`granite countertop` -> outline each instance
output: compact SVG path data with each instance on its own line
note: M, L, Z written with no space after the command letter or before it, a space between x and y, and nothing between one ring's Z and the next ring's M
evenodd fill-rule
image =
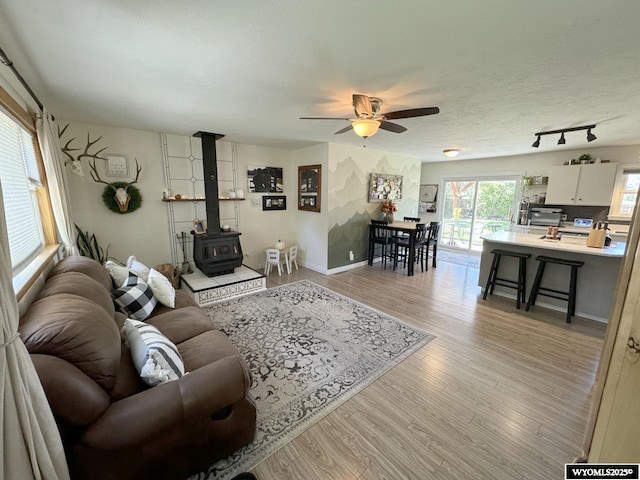
M626 242L612 242L611 246L602 248L594 248L586 246L586 239L582 238L564 238L558 241L548 241L544 239L538 234L530 234L502 231L480 236L484 240L500 243L544 249L608 257L621 257L625 254Z

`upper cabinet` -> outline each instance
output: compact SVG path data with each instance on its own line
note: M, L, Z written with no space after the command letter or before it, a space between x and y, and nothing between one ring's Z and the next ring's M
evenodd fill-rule
M549 171L549 180L546 198L546 204L598 206L609 206L615 185L618 163L603 163L595 164L564 166L551 167Z

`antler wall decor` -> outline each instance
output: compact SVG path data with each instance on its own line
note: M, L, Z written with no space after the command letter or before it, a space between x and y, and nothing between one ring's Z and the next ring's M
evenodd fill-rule
M119 213L129 213L134 211L140 207L142 200L141 194L137 188L131 185L138 182L139 175L142 169L139 164L136 157L136 176L134 180L130 182L114 182L110 183L101 179L95 165L95 160L88 163L91 170L90 174L93 180L98 183L102 183L106 185L102 197L105 204L110 210Z
M68 159L64 164L65 166L71 164L71 168L73 173L84 178L84 175L81 160L85 158L89 159L90 175L95 182L106 184L102 196L103 201L108 209L116 213L130 213L136 210L141 206L142 198L140 191L133 184L137 183L142 169L139 165L136 157L136 174L135 179L130 182L107 182L101 179L96 166L96 159L107 161L109 160L101 155L108 147L101 148L93 154L88 151L103 138L101 136L92 141L88 132L86 144L82 153L75 156L71 153L79 151L82 149L72 147L71 143L77 139L75 137L67 141L61 148L62 152ZM68 123L64 128L58 130L58 137L62 137L69 125Z
M89 133L87 133L87 143L83 152L75 157L70 152L80 151L80 148L72 148L71 143L77 139L75 137L67 141L65 145L61 147L62 153L69 159L63 164L66 165L71 164L72 173L73 173L84 178L84 174L81 161L84 158L94 159L98 158L106 161L108 159L99 155L108 148L106 146L93 154L89 153L89 149L95 144L101 140L102 136L98 137L96 140L92 141L90 139ZM68 123L61 131L58 127L58 133L59 139L61 139L69 125Z

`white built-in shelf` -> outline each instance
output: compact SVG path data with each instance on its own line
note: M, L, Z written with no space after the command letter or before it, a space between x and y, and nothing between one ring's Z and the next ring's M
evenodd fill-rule
M163 198L162 201L165 202L193 202L204 201L207 199L201 197L197 198L179 198L170 197L166 198ZM245 200L245 198L218 198L219 201L241 201Z

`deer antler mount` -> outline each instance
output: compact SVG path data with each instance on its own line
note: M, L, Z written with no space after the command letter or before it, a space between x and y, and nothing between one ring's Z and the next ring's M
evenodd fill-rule
M97 159L108 161L106 157L101 155L108 147L104 147L93 153L90 152L93 146L101 140L102 136L92 141L88 132L86 144L82 152L74 156L74 152L78 152L82 148L76 148L71 145L76 139L75 137L67 141L61 148L62 152L67 158L64 164L65 166L71 164L72 173L84 177L81 160L86 157L89 161L90 175L95 182L106 184L102 196L103 201L108 209L116 213L130 213L136 210L141 206L142 198L140 191L133 184L137 183L142 169L139 165L136 157L136 178L129 182L108 182L101 179L96 164ZM64 134L69 125L68 123L64 128L58 130L58 135L60 139Z
M98 183L102 183L106 185L102 195L103 201L109 210L119 213L130 213L138 209L142 202L142 197L139 190L133 184L138 182L139 175L142 169L139 164L136 157L136 175L135 179L129 182L114 182L110 183L101 179L95 165L95 160L89 162L90 174L93 180Z

